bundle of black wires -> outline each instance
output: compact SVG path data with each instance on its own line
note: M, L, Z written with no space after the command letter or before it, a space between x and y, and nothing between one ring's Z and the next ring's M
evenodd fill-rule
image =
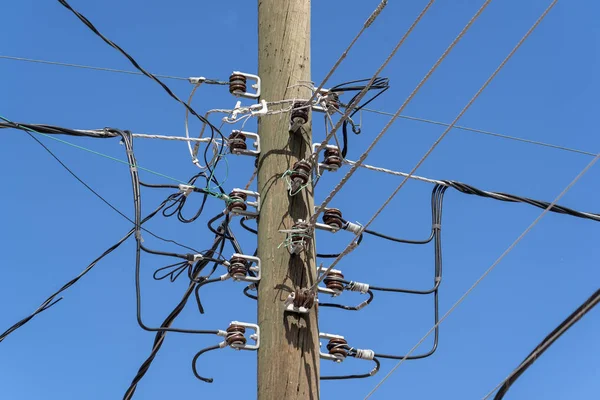
M369 89L377 92L377 93L361 104L356 106L349 115L349 118L344 120L342 127L343 139L343 148L341 149L342 157L346 157L348 149L348 123L352 124L352 129L355 134L360 134L362 129L351 120L354 115L389 89L389 78L376 77ZM346 104L352 104L359 95L361 91L365 89L371 78L368 78L341 83L329 89L329 91L339 95L348 92L357 92Z

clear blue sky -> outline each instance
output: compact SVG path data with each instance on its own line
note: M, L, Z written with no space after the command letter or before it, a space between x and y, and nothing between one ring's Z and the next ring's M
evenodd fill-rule
M379 399L480 399L507 375L538 342L599 286L600 224L551 213L531 233L442 325L439 350L429 359L404 363L374 396ZM154 335L139 329L135 321L134 244L132 240L97 265L91 273L64 294L64 300L0 343L0 397L4 399L119 399L150 350ZM130 229L130 224L92 196L23 132L1 130L0 165L3 186L0 255L0 332L26 315ZM466 126L598 152L597 120L599 81L597 1L560 2L459 123ZM94 2L75 0L71 3L151 72L182 76L206 76L225 80L232 70L257 71L256 1L233 0L228 2L113 0ZM143 77L0 60L0 114L15 121L85 128L112 126L137 132L183 135L184 110L155 84ZM479 187L551 201L589 161L591 157L460 131L452 131L418 171L421 176L462 181ZM406 109L408 115L450 122L551 1L495 0ZM501 203L448 190L444 204L443 233L444 281L440 294L443 313L542 211L526 205ZM3 8L0 54L109 67L131 69L125 59L102 42L56 1L21 0ZM137 391L137 399L255 397L255 353L225 349L203 357L199 369L215 378L213 385L196 381L189 364L196 350L218 342L218 337L171 334ZM594 310L552 347L509 392L507 399L592 399L600 390L599 310ZM354 346L390 353L406 353L432 325L432 298L377 293L372 305L356 313L324 308L320 313L321 331L345 335ZM438 1L384 72L393 87L372 106L394 112L483 1L479 0ZM362 245L340 264L347 278L370 283L422 288L430 286L433 257L432 246L410 247L367 237ZM320 81L378 2L337 0L313 3L312 71L314 81ZM332 78L330 85L370 76L427 1L391 2ZM130 180L126 166L41 138L57 155L117 207L132 215ZM256 321L255 304L241 294L242 285L229 282L205 288L203 296L207 313L199 317L191 303L175 324L179 327L225 329L231 320ZM408 172L444 128L400 119L368 158L369 163ZM430 184L410 181L372 227L382 232L418 239L428 234ZM348 220L365 222L397 185L400 179L360 170L333 203ZM183 143L137 140L135 146L139 164L185 181L196 172ZM166 263L163 258L143 256L144 319L157 326L177 301L185 283L153 282L151 272ZM213 241L203 222L222 209L222 203L213 199L201 220L185 227L174 219L157 218L148 225L153 231L204 249ZM564 205L591 212L600 212L598 183L600 166L594 167L562 201ZM322 383L322 399L361 399L395 363L383 360L381 374L371 379ZM223 87L201 87L193 105L198 111L232 107L235 101ZM364 114L362 136L351 135L349 158L356 159L388 118ZM245 184L252 168L251 158L230 157L231 174L223 186L228 189ZM124 159L124 152L117 140L68 139L78 144ZM318 250L328 252L344 247L352 237L346 231L335 235L317 234ZM363 371L370 363L351 359L341 365L322 362L323 373ZM327 175L317 188L317 200L323 199L342 173ZM146 213L167 193L144 191L144 209ZM253 252L255 239L236 227L245 252ZM181 97L192 89L188 82L167 81ZM149 247L174 249L145 235ZM142 173L145 181L166 182L162 178ZM359 301L359 295L345 293L341 300ZM321 126L315 125L315 138L323 138ZM227 377L230 368L237 370L235 381Z

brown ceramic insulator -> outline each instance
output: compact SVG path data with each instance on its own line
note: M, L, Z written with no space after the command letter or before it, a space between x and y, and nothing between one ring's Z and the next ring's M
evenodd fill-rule
M295 123L297 122L298 123L302 125L307 123L308 121L308 117L309 109L308 107L304 107L306 103L298 102L294 102L292 108L291 117L291 121ZM303 108L296 108L298 107L303 107Z
M327 209L324 213L322 218L324 223L327 225L340 229L344 226L344 222L342 218L342 214L339 209L331 208L332 209Z
M310 176L311 170L311 165L307 162L303 160L300 160L293 165L293 169L291 175L292 182L297 180L301 182L301 186L307 184Z
M229 78L229 92L235 95L238 94L245 93L247 89L246 84L247 80L245 76L238 74L232 74Z
M247 149L246 138L241 132L237 131L233 131L230 135L228 139L229 147L232 152L236 150L245 150Z
M346 340L341 338L333 338L328 341L327 347L329 354L343 358L347 357L348 353L348 348L347 350L348 345Z
M231 191L233 192L229 193L229 197L230 201L227 207L228 211L237 210L235 209L244 211L248 208L246 202L247 196L245 193L237 191Z
M344 285L340 280L344 280L344 275L342 274L343 273L330 271L327 275L323 281L328 289L335 290L333 291L339 292L343 291L344 287Z
M228 270L229 274L234 278L238 278L238 279L246 277L248 270L248 266L247 262L244 258L238 257L233 257L229 260L230 266L229 264Z
M227 334L225 340L229 346L236 345L245 345L247 341L246 337L244 335L245 331L245 327L239 325L231 324L226 330Z
M337 168L341 167L342 163L342 158L341 158L339 149L335 148L336 149L330 148L326 148L324 152L324 159L323 163L331 167Z
M315 297L314 292L308 289L296 289L293 304L295 308L303 307L309 310L313 306L315 301Z

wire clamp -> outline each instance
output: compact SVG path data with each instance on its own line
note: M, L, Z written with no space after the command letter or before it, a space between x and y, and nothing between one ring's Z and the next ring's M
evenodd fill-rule
M204 77L189 77L188 80L191 84L197 85L206 81L206 78Z

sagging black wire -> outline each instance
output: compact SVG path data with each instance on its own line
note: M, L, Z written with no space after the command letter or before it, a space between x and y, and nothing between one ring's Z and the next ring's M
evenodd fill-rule
M545 351L569 329L600 302L600 289L597 289L592 295L564 320L549 334L536 347L510 375L508 379L501 385L493 400L502 400L509 389L514 383Z
M200 120L204 124L209 126L211 133L211 144L216 132L222 140L218 151L219 155L222 155L225 148L226 138L210 121L199 114L189 105L178 97L167 85L151 73L142 68L136 60L118 45L105 36L83 15L77 11L65 0L58 0L58 2L70 11L93 32L105 42L125 56L134 67L143 74L157 83L166 91L169 96L184 106L189 112ZM218 157L213 165L214 169L210 166L207 158L208 146L207 146L204 153L204 159L210 176L213 176L218 163L221 157Z
M0 116L5 122L0 124L0 128L10 128L22 130L30 137L46 150L64 169L87 189L114 211L122 217L133 224L135 222L118 209L91 187L76 174L55 154L40 140L30 133L31 131L46 134L72 134L69 132L75 132L77 136L99 138L105 138L118 137L113 133L103 131L102 136L95 136L93 131L80 132L61 127L48 125L28 124L15 123ZM171 239L167 239L160 236L147 229L142 227L143 230L158 239L165 242L172 243L183 248L196 252L197 250ZM178 186L171 185L177 189Z
M170 217L176 214L179 221L183 223L189 223L193 222L199 218L203 211L208 197L212 193L205 189L199 188L194 186L198 178L202 177L206 180L208 188L209 179L204 172L200 172L192 177L188 182L188 184L193 192L203 193L200 207L195 214L190 218L186 218L183 214L183 208L187 201L189 193L181 191L175 193L170 196L172 203L162 211L164 217ZM177 185L163 184L151 184L140 182L141 186L152 188L181 188Z
M104 252L84 269L83 271L74 278L62 286L59 290L54 293L37 308L32 314L16 323L0 335L0 342L2 342L6 337L29 321L38 314L48 309L63 298L55 299L58 295L73 285L86 274L102 259L116 249L132 235L135 233L135 228L132 228L127 234L116 243ZM165 200L151 213L146 216L139 224L143 224L155 216L165 205L168 202Z
M357 105L351 113L348 119L344 120L342 127L343 139L343 147L341 150L342 157L346 157L348 149L348 136L347 129L348 123L352 123L352 129L355 134L361 134L361 129L352 122L350 122L351 118L363 108L373 101L389 89L389 79L387 78L378 77L374 80L372 85L369 88L369 90L379 90L376 94L360 105ZM328 91L339 93L353 91L358 93L352 97L348 104L352 104L359 95L362 90L365 89L366 85L371 79L361 79L343 83L333 87Z
M136 292L138 316L138 322L143 329L157 332L155 338L151 353L141 366L126 392L124 396L124 400L130 400L134 395L137 385L146 373L161 347L168 331L188 333L218 334L218 330L212 330L196 331L170 328L173 322L182 311L187 303L194 289L199 283L191 281L182 298L178 304L162 323L160 328L149 328L145 326L141 320L140 309L141 296L139 290L139 269L136 267ZM193 277L197 278L201 271L210 261L203 260L198 262L194 268ZM214 243L210 250L207 251L205 255L214 254L223 241L223 237L215 237ZM135 266L139 268L139 263Z
M500 192L491 192L481 190L469 185L455 181L443 180L444 184L457 190L463 193L485 197L507 202L520 202L529 204L542 209L546 209L550 206L551 202L542 201ZM590 219L596 221L600 221L600 214L577 211L560 205L554 205L548 210L552 212L574 216L580 218Z

